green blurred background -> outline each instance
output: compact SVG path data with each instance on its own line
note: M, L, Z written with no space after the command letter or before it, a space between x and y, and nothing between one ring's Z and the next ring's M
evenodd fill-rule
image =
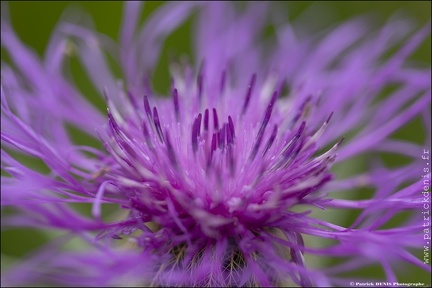
M93 20L97 31L108 35L114 39L118 39L119 29L121 21L123 3L116 1L106 1L102 2L90 1L85 2L61 1L16 1L8 3L10 16L14 29L22 41L42 57L50 35L65 9L73 7L85 11ZM409 17L420 27L426 24L431 16L431 1L371 1L339 2L335 1L321 2L294 1L286 4L287 10L287 18L294 20L304 11L314 5L316 9L321 11L326 24L335 24L354 16L372 12L381 24L392 15L397 12ZM52 237L52 233L48 233L29 229L15 229L2 231L1 238L2 268L36 248ZM159 64L153 79L153 85L158 92L164 93L168 91L169 83L168 64L170 52L179 55L186 54L192 57L192 39L191 34L193 21L189 20L167 39ZM420 143L424 140L424 134L419 119L416 119L395 133L394 137L408 139ZM87 96L94 93L94 89L85 76L79 62L75 60L70 63L74 78L81 91ZM429 273L415 268L410 268L399 273L400 281L430 283ZM430 36L415 53L412 58L416 61L430 64L431 60ZM349 215L345 218L333 211L328 211L324 218L331 220L339 219L338 224L343 225L352 222L354 215ZM353 173L365 164L363 160L357 159L352 165L352 169L335 167L335 172L340 174ZM145 4L141 21L145 21L149 14L164 3L151 1ZM391 166L397 165L405 161L391 155L380 155L384 162ZM359 276L384 275L377 266L354 274ZM103 109L103 103L91 96L90 100ZM82 138L80 134L75 134L77 142L85 143L88 139ZM2 49L2 59L7 61L7 57ZM359 191L359 193L370 193L370 191Z

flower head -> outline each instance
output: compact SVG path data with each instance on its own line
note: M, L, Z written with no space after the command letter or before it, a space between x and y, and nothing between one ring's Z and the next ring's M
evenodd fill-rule
M193 286L260 286L293 285L307 286L347 285L342 273L377 263L382 266L388 281L397 281L393 268L404 261L427 270L431 268L412 255L409 249L423 247L423 227L419 223L420 211L399 227L382 228L402 212L421 210L423 179L419 179L421 146L390 138L392 133L416 116L421 115L426 125L429 117L430 89L430 69L407 66L406 59L430 32L428 26L416 32L389 59L383 60L383 54L411 33L407 23L393 20L371 37L366 20L361 18L342 24L323 38L298 38L289 24L274 21L276 45L269 48L256 41L269 15L278 20L278 14L265 3L252 3L240 12L227 2L211 3L170 3L163 6L137 31L141 3L132 2L125 5L124 20L119 44L87 28L62 21L51 39L46 59L41 61L19 42L8 23L2 18L2 44L10 54L15 66L2 65L2 166L7 175L2 177L2 205L14 206L19 211L5 218L4 224L68 231L67 237L84 239L89 246L81 251L58 251L66 239L61 238L36 255L5 273L6 283L17 285L32 283L96 286L116 285ZM196 58L200 66L182 62L171 65L172 85L170 97L157 97L151 88L150 81L164 38L187 18L193 10L199 13L196 35ZM95 86L106 101L107 114L101 113L85 100L62 72L64 59L72 50L80 58ZM377 151L388 151L412 158L407 165L390 169L377 160L368 171L342 178L332 172L332 164ZM329 209L356 209L361 211L357 220L347 228L315 216L308 207L323 208L322 216ZM68 134L68 124L100 140L100 147L78 146ZM14 150L43 161L49 171L45 173L29 168L11 155ZM336 194L363 187L373 188L374 197L364 200L348 200ZM339 257L343 262L330 268L320 269L307 261L311 257ZM104 58L106 50L119 63L123 73L122 81L114 78ZM381 102L375 100L383 89L395 83L401 87ZM91 216L83 216L75 208L75 203L91 203ZM115 203L117 214L109 220L105 219L102 207ZM306 245L304 237L331 240L331 245ZM34 266L44 259L43 270Z

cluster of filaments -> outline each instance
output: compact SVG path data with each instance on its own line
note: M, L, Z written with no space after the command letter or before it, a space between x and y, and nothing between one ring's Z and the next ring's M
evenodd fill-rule
M154 222L179 234L203 235L213 238L259 229L283 217L289 208L299 203L311 203L323 196L312 194L332 177L328 170L335 157L335 151L340 142L324 154L314 158L317 149L316 142L327 126L331 115L315 133L309 132L306 123L308 111L313 104L312 97L307 98L289 118L274 109L279 94L275 91L264 106L253 94L256 76L252 76L244 98L227 95L217 100L217 105L230 103L220 111L217 106L203 108L203 78L199 75L196 90L181 94L175 88L171 99L158 99L145 96L141 99L130 93L123 95L124 106L131 108L129 113L118 111L108 98L108 112L109 120L107 134L103 140L114 161L105 177L114 184L118 191L129 198L132 210L138 210L144 222ZM150 102L159 102L153 108Z

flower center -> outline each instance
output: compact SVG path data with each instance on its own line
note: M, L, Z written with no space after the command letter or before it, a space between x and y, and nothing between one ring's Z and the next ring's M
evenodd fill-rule
M123 104L132 113L119 112L109 99L107 134L103 138L104 144L114 160L105 178L116 186L119 191L129 199L131 211L140 216L143 223L153 222L177 235L182 234L198 238L203 236L213 238L240 235L246 231L254 231L271 226L286 215L287 211L295 205L311 203L323 197L316 191L331 178L329 167L335 157L334 152L340 142L321 156L313 157L317 151L316 142L327 127L331 115L315 133L310 132L307 123L308 112L313 104L309 96L289 118L274 108L279 96L276 91L264 106L253 95L256 78L253 74L242 104L233 96L233 102L220 98L213 108L203 108L203 82L198 80L197 90L181 97L178 90L174 88L172 100L142 98L143 106L136 105L139 101L129 92Z

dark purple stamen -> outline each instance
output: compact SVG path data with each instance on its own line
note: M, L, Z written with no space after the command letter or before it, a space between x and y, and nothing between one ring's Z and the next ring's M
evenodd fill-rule
M248 88L245 99L244 104L242 110L242 114L244 114L249 104L251 96L254 86L256 79L256 74L253 74L249 85Z
M266 125L267 125L272 113L273 107L276 101L277 97L277 93L276 90L273 94L271 99L267 107L267 108L263 122L264 127L264 129Z
M203 114L199 113L197 119L197 136L200 136L201 128L202 115Z
M210 149L209 156L207 160L207 169L211 168L210 167L213 156L213 154L216 149L217 143L216 137L217 137L216 133L213 133L212 136L211 146Z
M208 131L209 119L209 111L207 108L204 113L204 131Z
M232 117L230 116L228 116L228 123L229 127L228 125L230 131L231 131L232 138L234 139L235 137L235 130L234 125L232 119Z
M145 95L144 98L144 106L146 114L149 120L152 120L152 115L151 110L148 99L147 95Z
M142 130L143 134L146 139L150 137L149 132L147 126L145 122L143 122L142 125Z
M110 126L113 130L113 132L117 133L121 130L120 129L112 114L111 113L109 108L107 108L107 112L110 125Z
M135 151L135 150L130 144L131 142L126 140L121 136L120 135L121 139L121 143L120 141L121 146L120 146L128 155L129 153L129 159L135 159L135 160L139 158L139 157Z
M168 131L165 131L166 139L167 150L169 159L172 165L174 165L176 168L178 165L174 150L171 144L169 136Z
M296 134L285 147L282 152L282 155L285 157L290 155L294 149L296 143L305 129L306 123L307 122L303 121Z
M233 138L232 131L228 123L228 125L223 124L225 125L223 126L226 126L226 132L227 146L231 146L232 143L233 145Z
M340 146L344 141L345 137L343 137L336 143L336 147L340 147Z
M274 167L277 168L281 167L283 164L285 168L286 167L296 158L301 149L303 145L303 141L298 142L302 134L305 130L306 123L304 120L301 125L297 131L295 135L284 148L281 153L282 155L281 159L278 162Z
M162 143L164 142L163 135L161 127L160 122L158 115L157 109L155 106L153 109L153 119L156 130L160 140Z
M177 89L174 89L173 92L173 97L174 109L176 117L177 122L181 121L180 120L180 115L179 104L178 93Z
M198 138L199 134L200 124L201 119L198 116L197 119L196 117L192 126L192 136L191 140L192 142L192 146L193 152L197 152L198 148ZM200 113L199 115L201 115Z
M201 66L198 74L197 81L198 95L198 99L201 100L203 91L204 71L205 64L204 60L201 64Z
M250 161L253 161L257 153L259 148L262 141L263 136L264 134L262 129L260 129L259 133L258 133L256 142L251 153L250 158L249 156Z
M219 147L220 149L224 149L225 145L226 128L226 124L223 124L222 128L221 129L218 133L219 139Z
M332 117L334 113L335 112L331 112L326 121L325 124L328 124L332 118Z
M212 135L211 150L211 151L215 151L217 146L217 137L216 133L213 133Z
M292 147L297 147L295 148L294 152L286 154L287 157L285 158L283 158L285 162L286 161L283 167L283 169L284 169L294 161L303 147L304 141L302 140L300 140L300 142L297 141L299 144L296 146L295 145Z
M132 164L130 161L123 157L120 157L128 166L133 167L135 166L133 165Z
M219 128L219 126L217 112L215 108L213 108L213 115L214 129L216 132Z
M275 124L273 129L272 132L272 133L267 143L263 153L263 157L265 155L272 145L276 137L278 128L277 124Z
M266 127L270 119L272 112L273 107L275 102L277 98L277 92L275 91L267 107L265 115L262 123L258 133L256 142L250 156L250 161L253 161L257 153L263 138Z

